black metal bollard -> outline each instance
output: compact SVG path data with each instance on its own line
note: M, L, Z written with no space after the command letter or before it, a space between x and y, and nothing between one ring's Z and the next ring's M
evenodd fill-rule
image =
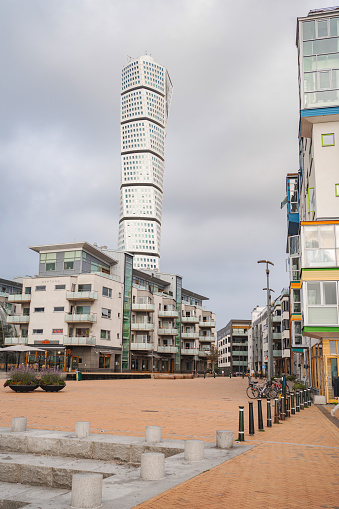
M294 392L291 392L290 397L291 395L291 414L294 415L295 415L296 412L295 407L295 403Z
M261 399L258 399L258 430L261 431L265 431L263 425L262 408L262 403Z
M308 405L311 406L311 388L308 388Z
M274 422L275 424L279 424L279 399L277 398L275 398L274 415Z
M308 408L308 398L307 391L305 388L303 392L304 394L304 408Z
M249 435L252 436L255 434L254 425L254 421L253 406L253 402L251 401L249 401Z
M244 441L244 406L239 406L239 430L238 441Z
M300 410L303 410L304 408L303 394L303 390L301 390L299 391L300 399Z
M206 377L206 372L204 370L204 380Z
M272 427L271 410L271 400L269 399L267 399L267 427Z
M285 399L283 395L281 398L281 415L280 419L284 421L286 416L285 405Z
M289 417L290 417L290 397L289 393L286 397L286 416Z
M300 412L300 395L299 390L296 390L295 394L296 396L296 412Z

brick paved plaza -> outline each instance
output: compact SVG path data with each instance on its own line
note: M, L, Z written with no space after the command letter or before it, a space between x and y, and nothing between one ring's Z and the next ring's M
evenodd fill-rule
M216 429L232 429L236 439L238 426L238 405L245 405L245 439L254 443L257 447L138 506L145 509L192 507L193 508L217 507L247 508L251 507L294 508L301 507L335 509L339 507L339 429L313 405L287 420L251 437L248 436L248 400L245 392L248 380L239 378L199 378L190 380L121 380L68 382L65 390L54 394L37 391L25 394L17 394L8 389L0 388L0 426L10 426L12 417L27 416L29 428L73 430L75 422L82 420L91 421L91 431L122 435L143 436L146 425L161 425L163 438L214 440ZM255 420L257 425L255 401Z

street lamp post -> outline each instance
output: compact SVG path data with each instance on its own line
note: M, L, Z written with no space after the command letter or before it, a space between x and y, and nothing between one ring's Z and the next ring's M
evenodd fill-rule
M256 263L266 263L266 271L267 283L266 287L267 295L267 308L268 330L268 379L270 380L273 375L273 343L272 339L271 320L271 292L269 284L269 271L268 264L274 266L274 263L267 260L260 260Z

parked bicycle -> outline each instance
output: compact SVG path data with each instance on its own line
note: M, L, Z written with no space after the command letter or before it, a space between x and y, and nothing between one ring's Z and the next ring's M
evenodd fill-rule
M266 398L272 399L276 397L277 397L278 392L277 394L276 388L273 386L272 382L267 380L264 384L258 384L260 383L254 381L249 384L246 391L247 396L251 399Z
M281 395L282 393L282 378L274 378L274 380L272 383L272 384L275 389L277 393L277 394ZM286 381L285 385L286 389L286 394L288 395L290 394L290 390L288 385Z

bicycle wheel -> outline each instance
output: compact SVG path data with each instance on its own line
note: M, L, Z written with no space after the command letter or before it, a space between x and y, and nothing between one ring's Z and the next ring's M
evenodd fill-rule
M254 386L248 386L246 392L247 396L251 399L257 399L259 395L259 390Z
M268 396L271 400L272 399L276 398L278 393L277 392L277 391L275 387L271 387L268 392Z

